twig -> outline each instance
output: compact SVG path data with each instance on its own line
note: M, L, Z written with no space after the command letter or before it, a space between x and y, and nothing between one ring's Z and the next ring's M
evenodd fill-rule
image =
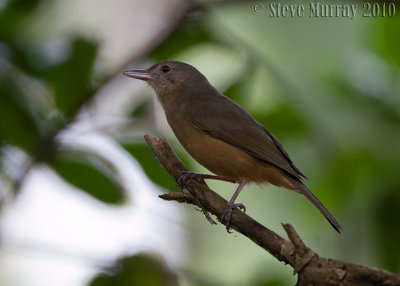
M328 286L339 285L353 286L358 285L368 286L385 285L400 285L400 276L384 270L320 257L311 249L306 246L291 224L284 224L283 226L288 236L289 240L283 238L259 223L244 213L238 210L234 210L232 214L231 223L231 227L245 236L267 251L277 259L292 266L294 273L298 275L297 286L314 285ZM161 195L160 197L165 200L172 200L197 206L214 215L219 219L225 211L227 201L210 189L204 182L200 182L194 179L188 179L182 187L188 191L188 195L182 191ZM188 171L187 169L172 150L166 139L160 139L146 134L145 139L162 165L177 183L183 171Z

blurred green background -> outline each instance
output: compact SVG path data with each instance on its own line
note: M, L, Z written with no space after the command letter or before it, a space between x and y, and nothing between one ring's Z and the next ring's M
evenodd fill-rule
M144 141L143 134L166 136L180 157L194 172L208 172L186 153L174 137L152 90L143 83L122 76L121 71L131 68L145 68L160 60L173 59L188 62L204 73L215 87L244 107L280 140L296 164L310 178L306 183L343 225L343 233L338 235L315 209L303 198L294 193L270 186L249 186L237 199L246 205L249 215L283 236L282 222L293 224L308 246L323 256L400 272L400 175L400 8L396 2L329 1L320 4L357 5L357 13L354 19L346 17L309 17L311 2L299 1L273 2L289 5L305 5L305 16L271 17L269 1L208 1L48 0L2 0L0 6L0 285L294 285L296 280L290 268L278 262L252 242L238 234L228 235L222 225L212 226L192 207L159 200L156 194L177 190L177 186L159 164ZM236 186L221 182L209 182L210 188L229 199Z

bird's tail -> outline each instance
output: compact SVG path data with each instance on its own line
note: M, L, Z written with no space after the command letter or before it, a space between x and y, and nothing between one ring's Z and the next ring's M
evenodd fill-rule
M295 185L298 187L298 191L306 197L318 210L322 213L332 226L339 234L342 228L335 218L334 217L328 210L319 200L303 183L299 182Z

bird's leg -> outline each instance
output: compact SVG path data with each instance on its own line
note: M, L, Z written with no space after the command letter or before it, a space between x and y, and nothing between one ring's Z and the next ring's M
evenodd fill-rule
M248 182L245 180L241 180L239 185L232 197L228 203L225 211L221 218L221 220L225 225L228 232L230 232L230 223L232 212L233 210L238 208L243 210L245 213L246 209L245 206L241 203L236 204L234 203L239 194L246 184Z
M200 174L189 171L183 171L178 179L178 184L179 186L183 186L186 182L188 179L192 178L198 181L203 183L204 181L204 179L211 179L229 182L234 183L234 182L221 176L205 174Z
M224 177L216 175L205 174L201 174L201 175L203 178L204 179L210 179L223 181L232 183L236 183L235 182Z

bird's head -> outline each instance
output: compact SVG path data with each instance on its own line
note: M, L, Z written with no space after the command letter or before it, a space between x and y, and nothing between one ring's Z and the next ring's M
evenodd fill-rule
M126 76L146 81L149 85L153 87L161 101L167 100L178 97L189 96L205 86L211 86L203 74L200 73L197 69L190 65L179 61L162 61L147 69L134 70L130 70L123 72Z

